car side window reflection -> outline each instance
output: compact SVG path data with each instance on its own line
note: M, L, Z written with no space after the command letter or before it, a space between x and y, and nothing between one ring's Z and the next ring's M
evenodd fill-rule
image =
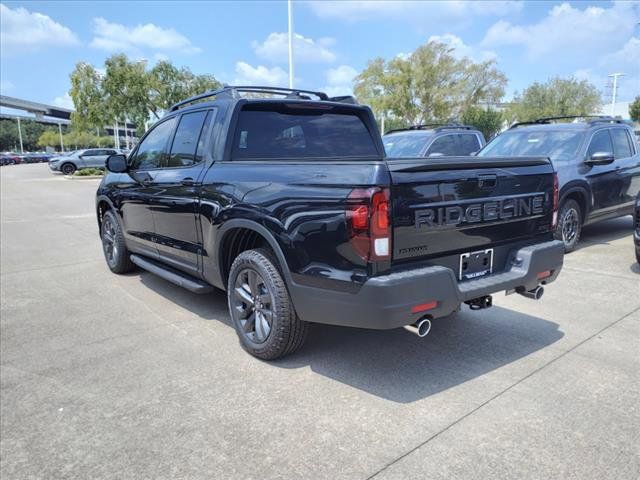
M167 145L173 131L176 121L175 117L161 123L153 128L142 141L138 147L134 157L131 162L131 170L147 170L161 168L163 159L166 154Z

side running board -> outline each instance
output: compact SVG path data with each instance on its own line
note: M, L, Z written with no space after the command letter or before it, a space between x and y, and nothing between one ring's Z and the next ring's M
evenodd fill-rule
M132 254L130 258L132 262L141 268L150 272L176 285L198 294L211 293L214 289L214 287L203 281L195 278L185 273L178 271L154 261L138 255Z

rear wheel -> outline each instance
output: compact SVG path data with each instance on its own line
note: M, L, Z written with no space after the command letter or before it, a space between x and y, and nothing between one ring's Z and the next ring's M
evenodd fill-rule
M130 259L130 255L125 243L124 236L120 226L113 212L109 210L103 216L101 227L101 238L105 259L111 271L118 274L127 273L135 269L135 265Z
M563 241L565 248L565 253L568 253L576 249L582 230L582 214L580 206L575 200L569 199L563 203L560 209L558 219L558 223L555 234L555 238Z
M307 336L308 324L297 317L283 279L270 252L264 249L256 249L242 252L231 265L227 289L229 312L243 348L256 357L267 360L279 358L294 352L302 346Z
M72 175L76 170L76 168L74 164L70 163L66 163L61 166L61 172L66 175Z

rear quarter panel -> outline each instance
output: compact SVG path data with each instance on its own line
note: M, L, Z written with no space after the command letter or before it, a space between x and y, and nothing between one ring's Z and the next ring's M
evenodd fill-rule
M218 287L224 287L220 272L220 261L218 251L230 224L236 219L247 220L266 229L277 243L295 282L325 286L329 288L352 288L352 276L359 271L366 272L367 265L350 252L345 220L346 199L354 187L389 184L389 173L383 161L358 160L352 161L324 162L315 160L306 162L284 161L223 161L214 163L206 172L201 189L200 214L203 245L203 277Z

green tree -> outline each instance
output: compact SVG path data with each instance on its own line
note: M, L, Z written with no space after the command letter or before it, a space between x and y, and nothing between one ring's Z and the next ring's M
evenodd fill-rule
M502 128L504 120L503 115L498 111L491 109L486 109L474 106L470 106L464 111L461 118L462 123L474 126L481 131L487 140L493 138Z
M60 148L60 136L58 131L53 129L46 129L40 136L37 142L37 146L44 148L48 147L52 147L59 150Z
M630 103L629 110L630 118L635 122L636 122L640 123L640 96L637 96L631 104Z
M16 120L8 119L0 119L0 151L19 151L19 140L17 124Z
M601 96L595 86L585 80L579 81L573 78L564 79L557 77L549 80L545 83L536 82L529 86L520 94L516 93L513 102L507 110L507 118L510 122L517 121L528 121L543 117L569 115L586 115L591 114L597 110L601 104Z
M75 110L72 114L71 121L78 128L85 129L95 127L102 127L109 122L110 118L107 112L107 106L101 81L101 77L94 67L86 63L82 62L77 64L74 70L70 75L71 85L70 95L73 101Z
M475 63L467 58L458 59L454 54L454 49L442 43L431 41L417 49L407 57L396 57L388 61L381 58L374 59L368 63L367 68L356 77L354 92L361 102L369 104L377 115L383 114L407 124L417 124L432 121L440 122L449 121L460 116L463 111L479 102L494 103L502 98L507 81L506 76L496 68L494 61Z
M187 68L177 68L167 61L159 62L149 70L145 61L131 61L123 54L118 54L105 59L105 74L101 76L94 67L85 63L78 63L71 75L72 87L70 93L75 105L76 111L72 119L75 126L80 129L101 128L127 119L137 125L139 131L143 130L145 123L150 119L158 119L173 104L188 97L211 89L218 88L221 84L211 75L195 75Z

